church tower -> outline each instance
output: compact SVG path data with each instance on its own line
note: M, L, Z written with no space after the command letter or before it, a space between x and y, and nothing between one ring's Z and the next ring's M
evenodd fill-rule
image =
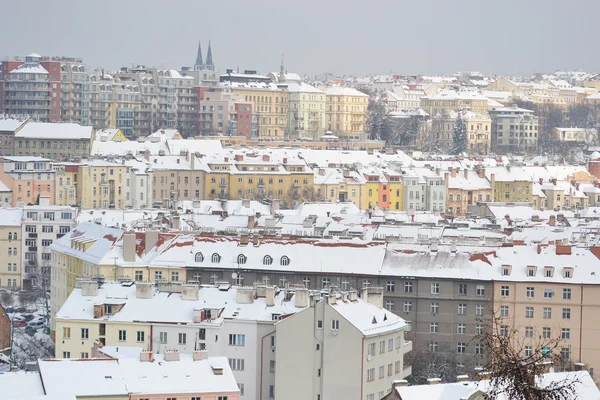
M212 59L212 55L211 42L209 41L208 49L205 63L202 54L201 42L199 42L198 47L196 59L194 66L194 70L207 70L214 71L215 67Z

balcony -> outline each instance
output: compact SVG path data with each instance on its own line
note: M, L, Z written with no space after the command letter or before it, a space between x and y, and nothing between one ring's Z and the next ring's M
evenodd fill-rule
M37 238L38 236L38 234L36 233L29 233L28 237L31 238Z
M405 366L403 369L403 377L407 377L412 374L412 366Z
M28 249L29 252L37 252L38 249L37 246L29 246Z

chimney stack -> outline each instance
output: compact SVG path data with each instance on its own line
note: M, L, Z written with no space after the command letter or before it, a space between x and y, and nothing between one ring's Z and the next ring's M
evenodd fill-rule
M295 306L299 308L303 308L308 307L308 289L304 288L300 288L296 289L294 297L295 297Z
M153 359L153 351L149 350L142 349L140 353L140 361L143 362L151 362Z
M180 354L178 349L169 349L164 351L164 360L167 361L179 361L180 359Z
M145 249L144 253L147 254L154 246L158 241L159 236L159 232L150 230L151 231L146 231L144 234L144 239Z
M274 306L275 298L275 287L273 286L267 286L266 289L266 293L265 300L266 306Z
M82 296L97 296L98 294L98 283L95 281L91 280L87 280L85 281L81 281Z
M181 299L187 301L195 301L199 299L199 287L197 284L193 284L187 283L189 284L182 284L181 287Z
M383 287L365 287L362 289L362 293L361 297L366 301L373 305L377 306L379 309L383 309Z
M208 358L208 351L206 350L195 350L193 353L193 360L196 361L207 360Z
M136 285L136 298L139 299L148 299L152 298L153 294L153 284L149 282L137 282Z

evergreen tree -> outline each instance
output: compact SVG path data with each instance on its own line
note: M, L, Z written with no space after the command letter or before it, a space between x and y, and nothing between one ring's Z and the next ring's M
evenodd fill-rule
M467 151L467 128L461 113L459 112L458 116L455 123L454 128L453 145L452 154L459 154L463 153Z

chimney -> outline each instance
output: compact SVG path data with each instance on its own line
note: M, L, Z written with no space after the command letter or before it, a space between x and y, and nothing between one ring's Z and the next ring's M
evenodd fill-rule
M275 287L273 286L267 286L266 289L265 300L266 306L274 306L275 304Z
M304 288L300 288L296 289L294 297L295 301L295 306L299 308L303 308L308 307L308 289Z
M542 245L540 244L538 244L537 247L537 254L541 254L542 249Z
M142 349L140 353L140 361L143 362L152 362L153 358L153 352L152 350L148 350Z
M465 180L466 179L468 179L469 172L468 168L465 168L464 173Z
M164 351L164 360L167 361L171 362L172 361L180 361L180 354L178 349L169 349Z
M566 219L565 218L563 213L558 213L557 216L557 220L558 222L562 222Z
M245 208L249 208L251 203L250 204L250 199L242 199L242 206Z
M253 215L249 215L248 218L247 228L249 229L253 229L255 226L255 216Z
M194 350L193 353L193 360L196 361L207 360L208 358L208 351L206 350Z
M136 258L136 234L133 232L128 232L123 234L123 261L128 262L135 262Z
M241 235L240 236L240 245L248 245L249 241L249 235L247 234L243 234Z
M228 157L224 157L224 162L227 163L229 162L229 158Z
M442 383L440 378L428 378L427 381L429 385L434 385Z
M328 304L332 305L336 305L337 303L337 299L335 294L334 293L330 293L326 295Z
M478 173L479 177L483 179L485 176L485 169L482 167L481 166L478 170Z
M456 177L457 171L457 167L456 169L454 168L450 168L451 177L454 178Z
M556 224L556 217L555 215L551 215L549 218L549 225L551 226L555 226Z
M223 367L219 364L211 364L211 368L214 375L223 375Z
M456 379L458 383L459 382L468 382L469 380L469 376L465 374L466 375L458 375Z
M181 298L182 300L197 301L199 298L199 286L196 284L182 284L181 287Z
M88 281L82 281L81 284L82 292L82 296L97 296L98 294L98 284L96 281L90 280L86 280Z
M264 156L263 154L263 161L265 162L269 162L270 160L270 156L265 154Z
M553 185L556 186L557 184L557 180L558 179L554 178L552 180Z
M440 176L440 168L438 167L436 167L435 170L436 175L439 176Z
M157 231L146 231L144 234L145 252L143 253L147 254L154 246L158 241L159 236L159 232Z
M254 289L251 287L237 287L236 292L236 303L241 304L252 304L254 301Z
M240 162L238 161L243 161L244 157L243 154L236 154L235 157L235 161Z
M148 299L152 298L153 294L153 284L149 282L137 282L136 285L136 298L139 299Z
M260 238L258 234L252 237L252 240L253 246L258 246L260 241Z
M394 392L397 387L403 387L408 386L408 381L403 379L404 380L393 380L392 383L392 392Z
M358 301L358 293L356 290L352 289L348 291L348 300L354 302Z
M174 215L172 218L172 228L177 231L179 231L181 227L180 218L180 216L178 215Z
M539 178L539 184L542 185L543 183L543 178Z
M283 158L283 163L284 165L287 164L288 160L287 158Z
M364 300L377 307L382 310L383 306L383 287L364 287L362 290L362 294L361 296Z
M275 214L276 211L279 211L280 207L280 200L278 199L273 199L271 205L271 213L274 214Z

